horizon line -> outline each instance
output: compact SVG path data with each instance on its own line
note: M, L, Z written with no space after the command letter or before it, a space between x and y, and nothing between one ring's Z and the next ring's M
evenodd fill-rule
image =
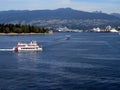
M0 10L0 12L4 12L7 11L5 12L10 11L33 11L46 10L52 10L50 11L54 10L63 9L68 9L80 11L92 13L96 12L100 13L113 14L111 13L103 12L102 10L90 11L80 10L69 7L60 7L62 8L50 9L16 9L4 10ZM117 12L112 12L115 13ZM119 12L118 14L120 14Z

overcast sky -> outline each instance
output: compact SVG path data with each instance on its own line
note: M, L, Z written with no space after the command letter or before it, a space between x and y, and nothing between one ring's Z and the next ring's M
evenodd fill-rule
M79 10L83 11L87 11L91 12L96 11L101 11L107 13L120 13L120 0L0 0L0 11L9 10L39 10L46 9L50 9L54 10L52 9L63 8L68 7Z

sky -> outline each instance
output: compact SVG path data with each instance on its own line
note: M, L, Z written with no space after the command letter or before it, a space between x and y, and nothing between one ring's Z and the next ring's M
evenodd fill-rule
M13 10L38 10L49 9L51 10L60 8L64 8L69 7L77 10L90 12L97 11L101 11L105 13L120 13L120 0L0 0L0 11Z

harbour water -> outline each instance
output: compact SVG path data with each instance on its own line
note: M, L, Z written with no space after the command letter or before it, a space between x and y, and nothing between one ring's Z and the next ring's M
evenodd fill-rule
M55 34L35 35L28 35L10 36L8 35L0 36L0 49L1 47L0 56L0 90L119 90L120 88L120 36L116 33L53 33ZM42 45L43 49L43 51L37 52L23 52L5 51L1 49L10 49L14 46L19 42L24 42L26 43L32 41L30 40L34 40L37 41L39 45ZM66 39L66 35L70 35L69 39Z

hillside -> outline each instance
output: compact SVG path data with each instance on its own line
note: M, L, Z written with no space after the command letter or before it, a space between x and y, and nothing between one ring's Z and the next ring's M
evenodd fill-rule
M112 13L111 15L115 16L116 17L120 18L120 13Z
M40 26L59 27L57 26L66 26L70 28L83 28L90 27L99 26L103 26L109 24L113 24L114 21L117 24L119 24L119 18L114 16L103 13L93 13L81 11L70 9L72 8L59 8L61 9L51 10L35 10L31 11L25 10L21 11L17 10L19 11L10 10L12 11L1 11L0 14L0 23L5 23L22 24L28 24ZM90 23L92 23L92 26L91 25Z

